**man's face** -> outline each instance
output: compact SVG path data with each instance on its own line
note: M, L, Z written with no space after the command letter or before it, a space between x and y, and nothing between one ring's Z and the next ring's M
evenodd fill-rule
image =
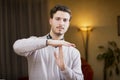
M49 21L51 26L51 30L53 33L54 34L59 35L63 35L68 29L70 22L70 14L66 12L61 11L57 11L53 16L54 17L49 19L51 20Z

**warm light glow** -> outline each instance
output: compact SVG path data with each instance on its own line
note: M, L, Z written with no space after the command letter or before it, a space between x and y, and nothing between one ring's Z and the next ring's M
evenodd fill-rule
M93 26L94 24L93 20L90 20L93 18L84 17L87 15L83 16L79 16L81 17L76 19L78 20L75 20L74 24L80 27L82 27Z
M80 30L83 31L91 31L92 29L92 27L84 26L86 27L80 27Z

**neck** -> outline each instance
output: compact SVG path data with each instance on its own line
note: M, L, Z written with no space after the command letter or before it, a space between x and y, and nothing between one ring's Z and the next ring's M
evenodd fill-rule
M50 33L50 37L51 35L52 39L57 40L63 39L64 37L64 35L59 35L58 33L58 35L51 32Z

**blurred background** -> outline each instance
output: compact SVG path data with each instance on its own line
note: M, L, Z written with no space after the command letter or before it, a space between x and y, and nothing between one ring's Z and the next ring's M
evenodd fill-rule
M65 40L72 42L76 44L76 48L80 51L81 55L82 58L86 60L86 62L90 65L92 69L94 74L93 76L93 80L104 80L104 60L101 61L97 59L97 57L101 52L98 47L98 46L102 45L106 47L108 47L108 41L115 41L118 47L120 47L120 23L119 19L120 13L120 1L118 0L0 0L0 79L13 80L17 80L21 77L23 77L28 76L27 63L27 59L21 56L15 54L12 47L14 42L18 39L23 38L27 38L31 36L42 36L48 33L50 28L49 23L49 12L52 7L57 4L60 4L68 6L72 11L72 18L69 30L68 31L65 36ZM119 80L120 78L120 74L116 75L117 74L113 71L111 76L109 78L109 71L107 75L108 75L107 80ZM84 27L89 27L93 30L85 31L80 29ZM120 68L118 67L118 73L120 70ZM118 65L119 66L120 66L119 62Z

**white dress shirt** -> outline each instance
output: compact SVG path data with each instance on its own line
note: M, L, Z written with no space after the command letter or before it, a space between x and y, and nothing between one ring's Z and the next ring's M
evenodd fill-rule
M81 68L81 63L80 54L78 50L76 48L72 47L62 46L63 48L64 61L66 65L65 69L64 71L60 71L60 70L55 61L54 52L56 51L58 55L59 53L59 49L58 47L48 46L46 44L47 36L42 36L44 37L32 37L28 38L20 39L15 42L13 46L14 50L18 55L25 56L27 58L28 62L29 79L30 80L83 80L83 76Z

